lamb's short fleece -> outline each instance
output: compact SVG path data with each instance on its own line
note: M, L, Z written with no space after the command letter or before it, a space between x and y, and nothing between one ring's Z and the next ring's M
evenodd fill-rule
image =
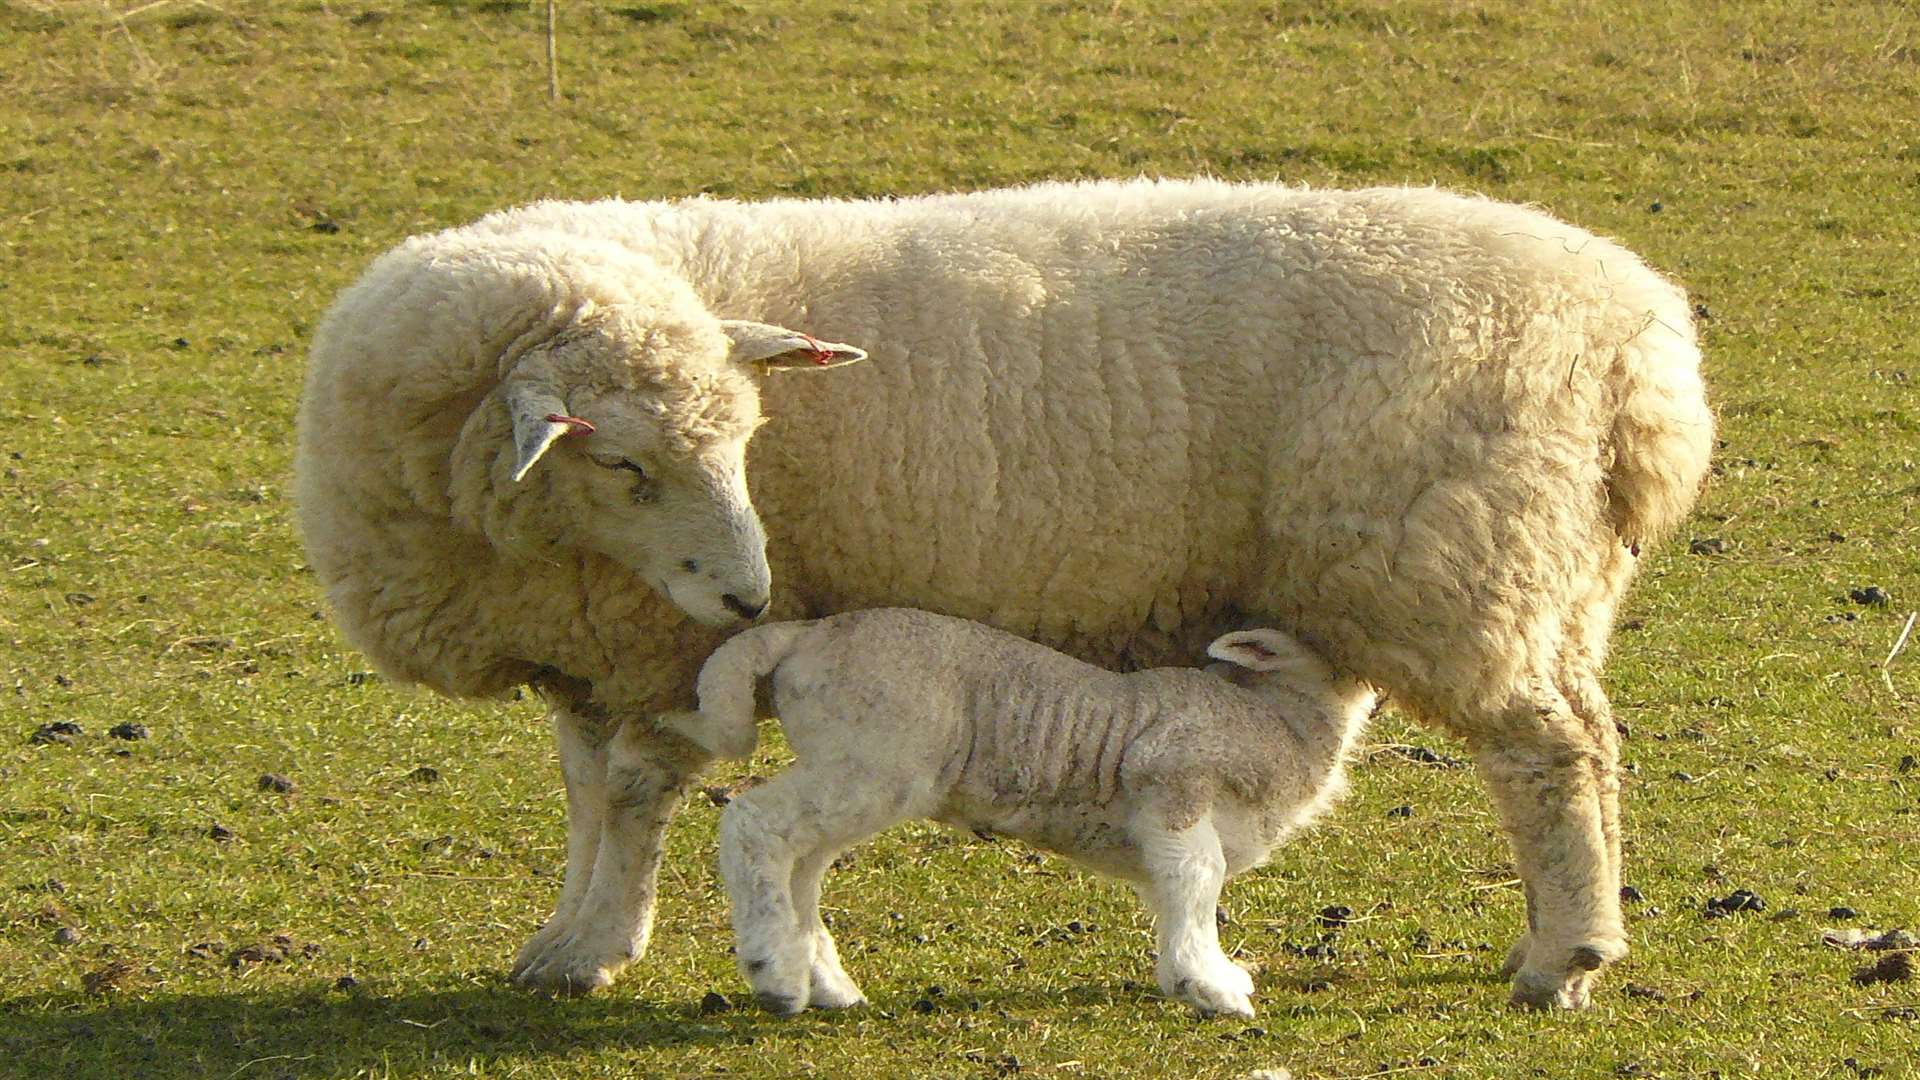
M671 717L668 724L720 756L741 757L754 748L755 683L772 674L775 709L798 762L778 777L733 799L721 820L720 860L732 903L739 963L762 1004L779 1013L843 1007L863 1001L817 912L822 873L842 849L902 820L919 817L1016 836L1133 883L1157 918L1159 988L1205 1014L1253 1015L1251 978L1219 949L1215 920L1217 896L1227 877L1264 862L1272 848L1324 810L1344 787L1344 758L1374 704L1372 688L1341 676L1287 634L1261 628L1223 635L1208 648L1218 665L1116 674L982 624L908 609L880 609L748 630L716 651L701 671L699 712Z

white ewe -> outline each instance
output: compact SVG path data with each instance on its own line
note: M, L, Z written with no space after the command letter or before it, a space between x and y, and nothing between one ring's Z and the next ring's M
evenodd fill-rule
M569 792L568 873L554 918L522 951L515 978L532 985L590 990L645 946L663 828L705 755L682 739L655 735L654 716L690 704L695 669L716 641L660 597L705 620L751 611L758 599L738 447L763 410L750 478L781 618L898 604L976 619L1108 666L1142 666L1191 652L1242 620L1291 628L1320 653L1468 742L1512 840L1531 927L1510 955L1516 1001L1584 1005L1592 971L1622 953L1616 732L1598 680L1614 611L1642 548L1681 520L1705 475L1712 434L1686 296L1624 249L1530 209L1423 189L1327 191L1199 181L1062 185L908 200L539 204L400 247L341 297L314 341L298 451L302 524L319 574L351 639L387 671L453 693L498 693L531 678L548 691ZM717 319L786 324L870 348L873 360L828 375L743 378L727 354ZM516 484L513 383L540 358L533 381L598 433L562 441ZM623 292L622 261L638 280L679 282L668 326L704 327L691 353L678 331L634 338L653 314L607 329L598 315L655 309ZM581 276L608 297L576 305Z
M1252 1017L1252 979L1220 950L1214 916L1223 881L1266 860L1271 849L1310 822L1344 790L1344 759L1375 702L1372 688L1342 677L1284 633L1263 628L1229 633L1210 644L1211 669L1159 668L1119 675L978 623L907 609L881 609L745 630L714 653L699 675L700 711L671 717L666 724L721 757L744 757L754 748L755 683L771 673L776 714L799 761L778 777L733 799L721 820L720 863L731 897L739 963L763 1005L780 1014L858 1004L863 996L844 971L817 909L822 875L839 851L903 820L919 817L1019 837L1134 884L1157 919L1159 987L1203 1013Z

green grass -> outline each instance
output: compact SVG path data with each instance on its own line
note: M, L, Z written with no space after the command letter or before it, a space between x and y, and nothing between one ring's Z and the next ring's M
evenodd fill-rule
M370 0L301 3L0 0L0 1062L0 1073L39 1077L601 1076L1228 1076L1283 1063L1300 1076L1893 1076L1920 1056L1919 983L1855 986L1856 957L1818 944L1833 904L1880 928L1920 923L1920 776L1897 767L1920 748L1920 644L1881 667L1920 591L1920 373L1911 310L1920 286L1920 17L1909 4L1567 2L749 2L561 3L561 101L547 101L542 22L530 3ZM504 964L550 905L563 855L558 773L533 704L460 705L370 682L327 624L288 521L288 449L305 339L330 297L396 239L538 197L909 193L1043 178L1205 173L1334 185L1429 181L1535 203L1622 240L1686 282L1703 305L1708 377L1724 425L1719 474L1688 531L1653 557L1624 613L1609 682L1625 723L1635 952L1583 1015L1517 1014L1491 973L1521 916L1505 852L1472 774L1377 755L1334 820L1228 890L1229 943L1261 963L1259 1024L1196 1021L1150 992L1149 929L1123 890L1021 850L909 827L864 849L828 882L838 935L873 1009L780 1023L749 1010L701 1016L703 994L739 992L711 863L715 809L697 795L676 824L653 952L603 999L549 1002L505 987ZM1701 903L1742 886L1766 898L1766 912L1708 921ZM1365 915L1320 956L1314 912L1339 902ZM228 966L231 951L281 933L289 959ZM37 726L65 719L85 728L73 745L28 745ZM1376 740L1461 749L1390 718ZM1886 609L1846 599L1869 584L1893 595ZM146 725L144 742L107 737L122 720ZM260 791L262 773L290 776L294 793ZM1690 556L1687 540L1712 536L1726 552Z

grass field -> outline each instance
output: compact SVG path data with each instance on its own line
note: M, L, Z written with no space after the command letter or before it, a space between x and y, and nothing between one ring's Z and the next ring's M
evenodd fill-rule
M1822 946L1821 929L1920 924L1920 641L1886 660L1920 593L1920 245L1920 14L1911 3L1377 0L560 2L559 101L548 101L542 7L523 2L0 0L0 933L0 1074L37 1078L430 1076L1222 1076L1285 1064L1298 1076L1899 1076L1920 1061L1920 982L1855 983L1867 955ZM1724 432L1716 478L1690 528L1652 557L1624 612L1609 684L1629 735L1628 850L1635 952L1582 1015L1520 1014L1492 972L1522 916L1505 849L1458 745L1389 717L1334 819L1227 892L1228 943L1261 967L1258 1024L1198 1020L1151 992L1150 930L1124 891L1018 849L911 827L862 850L827 885L842 946L872 1008L780 1023L750 1009L702 1013L703 995L740 993L710 859L717 810L697 794L676 822L653 951L603 998L553 1002L505 986L506 961L551 905L564 852L558 772L534 704L461 705L382 685L330 630L288 520L290 434L307 334L333 294L398 238L537 197L911 193L1045 178L1201 173L1335 185L1432 182L1529 202L1622 240L1686 283L1701 305L1708 377ZM1766 910L1707 919L1704 903L1744 887ZM1356 913L1339 932L1315 921L1332 904ZM29 737L62 720L82 728L63 742Z

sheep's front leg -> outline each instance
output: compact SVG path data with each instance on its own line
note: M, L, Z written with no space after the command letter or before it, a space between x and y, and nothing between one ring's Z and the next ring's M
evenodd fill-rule
M655 731L650 721L627 721L607 747L603 814L589 878L568 927L515 975L521 984L564 993L588 993L608 985L621 969L644 953L650 934L656 902L657 877L666 826L677 809L686 786L708 759L684 738Z
M564 708L554 708L550 716L564 780L566 797L567 851L564 881L553 913L538 932L519 950L509 978L518 984L539 985L527 979L526 974L573 932L573 924L589 886L605 817L608 742L615 728L609 722L585 718Z
M1253 981L1246 971L1231 961L1219 946L1216 918L1217 901L1226 876L1225 857L1216 831L1208 816L1177 832L1150 823L1155 815L1142 815L1147 819L1133 829L1149 879L1139 890L1155 915L1158 946L1156 979L1163 994L1188 1002L1203 1016L1223 1014L1252 1018Z

